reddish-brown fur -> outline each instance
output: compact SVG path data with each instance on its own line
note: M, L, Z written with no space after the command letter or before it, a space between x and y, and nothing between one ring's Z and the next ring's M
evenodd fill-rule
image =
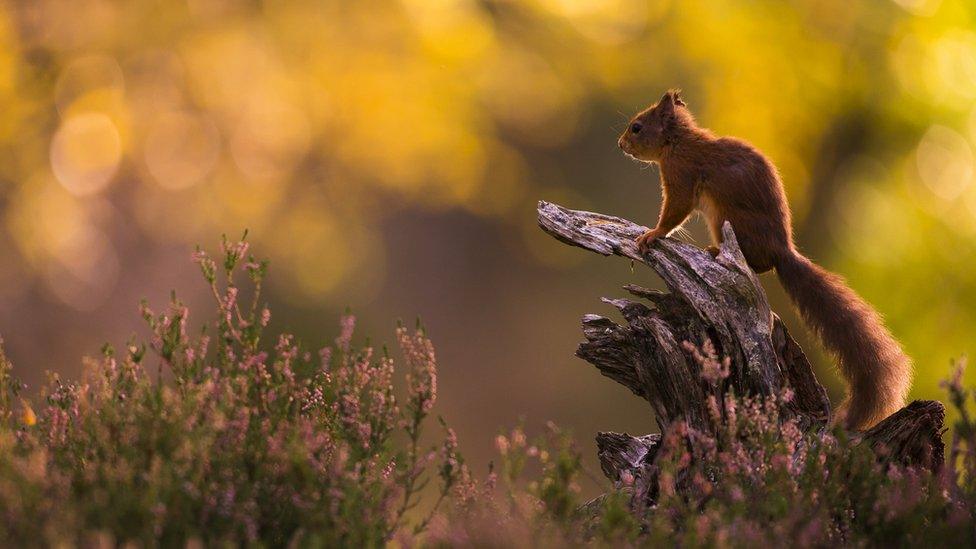
M698 126L676 91L669 91L658 103L637 115L620 138L619 145L628 154L640 160L659 163L664 201L657 226L637 239L643 250L657 238L666 236L683 223L695 209L703 213L715 244L721 243L721 226L726 220L731 223L748 264L757 274L774 269L802 316L836 357L841 371L848 382L848 397L838 414L849 428L866 429L902 407L911 379L911 363L873 308L847 286L842 278L819 267L797 251L793 243L790 212L781 180L774 166L761 152L742 140L717 136Z

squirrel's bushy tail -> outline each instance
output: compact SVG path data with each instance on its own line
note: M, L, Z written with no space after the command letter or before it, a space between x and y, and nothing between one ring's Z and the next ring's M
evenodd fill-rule
M839 412L847 428L866 429L898 410L902 406L911 381L911 363L899 344L887 330L877 312L846 285L843 278L820 267L794 250L778 259L776 267L778 277L808 325L820 338L825 346L838 360L839 368L849 384L847 399Z

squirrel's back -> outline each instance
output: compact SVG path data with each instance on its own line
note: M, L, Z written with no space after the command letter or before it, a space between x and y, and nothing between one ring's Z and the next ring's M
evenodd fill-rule
M775 268L775 260L779 255L791 253L793 246L790 212L781 180L773 164L757 149L745 141L735 138L724 137L702 142L690 150L690 156L684 160L702 171L701 193L711 208L704 212L714 241L721 242L721 225L728 220L735 230L741 249L751 268L759 274ZM662 164L662 172L667 161Z
M791 217L784 189L776 168L768 158L747 142L734 138L706 138L687 149L692 154L684 159L691 165L697 159L703 172L702 193L706 194L708 223L716 239L720 238L720 227L727 219L732 224L747 262L755 272L764 272L774 268L784 287L807 324L836 359L838 366L848 383L848 397L838 413L849 428L866 429L899 409L903 404L911 379L912 364L874 309L847 286L843 278L818 266L796 250L792 238Z

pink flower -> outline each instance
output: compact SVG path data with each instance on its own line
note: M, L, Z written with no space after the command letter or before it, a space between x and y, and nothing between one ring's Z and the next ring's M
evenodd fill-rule
M507 455L510 446L507 438L503 435L498 435L495 439L495 446L499 453L503 456Z

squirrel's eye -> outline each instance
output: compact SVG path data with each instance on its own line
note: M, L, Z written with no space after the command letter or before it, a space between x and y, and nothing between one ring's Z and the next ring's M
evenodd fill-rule
M642 128L642 124L639 122L635 122L631 125L630 129L632 133L636 134L640 132Z

